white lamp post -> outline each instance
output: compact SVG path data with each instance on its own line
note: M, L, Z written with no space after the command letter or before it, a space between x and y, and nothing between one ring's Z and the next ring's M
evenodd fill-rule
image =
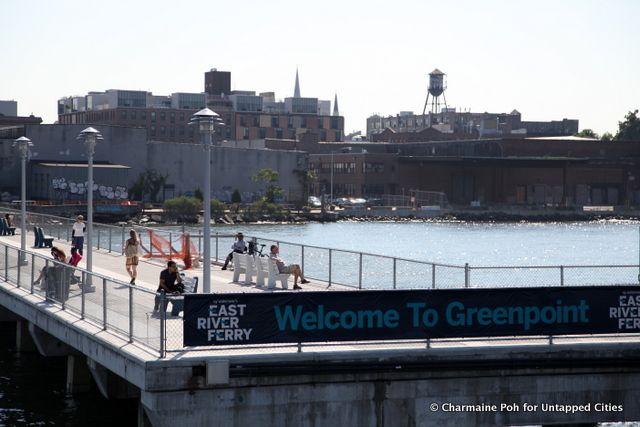
M33 146L31 140L23 136L14 141L14 146L17 146L21 159L21 246L20 263L24 265L26 262L26 255L25 251L26 247L26 162L29 151L29 148Z
M99 140L103 140L101 133L93 127L89 127L80 132L77 139L85 143L87 151L88 165L88 184L86 189L87 193L87 211L86 242L87 248L86 267L87 271L92 272L92 244L93 206L93 159L96 144ZM91 274L87 279L87 284L91 284Z
M224 125L219 115L208 108L204 108L193 115L189 123L195 125L197 124L200 132L203 136L203 144L205 151L205 178L203 194L204 214L204 227L203 232L204 236L203 259L203 293L211 293L211 232L210 228L211 216L211 155L212 137L215 131L215 125Z

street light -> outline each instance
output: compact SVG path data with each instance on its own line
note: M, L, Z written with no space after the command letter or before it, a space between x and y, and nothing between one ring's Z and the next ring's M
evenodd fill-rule
M33 146L31 140L23 136L14 141L13 145L17 146L21 159L21 243L20 264L26 264L26 255L25 251L26 247L26 162L29 151L29 148Z
M87 247L86 268L88 272L92 272L92 236L93 214L93 158L95 151L95 147L97 142L104 139L99 131L92 127L88 127L81 132L76 139L83 141L86 146L88 162L88 184L86 189L87 193L87 224L86 243ZM87 284L91 285L91 275L89 275L87 279Z
M210 229L211 215L211 155L212 137L215 131L215 125L224 125L219 115L208 108L204 108L193 115L189 124L198 126L200 132L203 136L203 144L205 151L205 178L203 195L204 213L204 228L203 232L204 236L203 259L203 293L211 293L210 279L211 271L211 254L210 243L211 233Z

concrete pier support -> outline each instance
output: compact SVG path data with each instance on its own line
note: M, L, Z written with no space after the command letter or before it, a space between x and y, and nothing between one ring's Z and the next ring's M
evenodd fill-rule
M46 357L66 356L73 355L80 355L80 353L55 337L49 334L34 324L29 322L28 329L30 334L40 354Z
M79 356L69 355L67 358L67 367L66 390L67 394L75 394L89 391L91 383L91 375L84 356Z
M103 396L108 399L131 399L140 397L140 389L112 372L100 364L89 358L88 357L87 362L88 368L98 387L98 388Z
M16 352L31 352L36 351L36 346L34 341L29 331L29 322L22 320L18 320L16 323Z

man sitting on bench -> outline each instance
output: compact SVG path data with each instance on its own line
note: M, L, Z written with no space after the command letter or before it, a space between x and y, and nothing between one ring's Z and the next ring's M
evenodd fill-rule
M181 294L185 288L182 285L182 279L178 272L178 268L176 262L172 261L167 261L167 268L161 272L160 276L159 285L155 299L153 312L154 314L158 313L160 302L160 297L161 293ZM165 298L163 310L166 312L168 304L168 300Z
M279 247L276 245L272 245L271 248L270 259L276 262L279 273L284 274L294 274L294 285L293 289L298 290L302 289L297 283L299 278L301 279L300 283L302 284L311 283L304 278L302 270L298 264L285 265L284 261L279 257Z

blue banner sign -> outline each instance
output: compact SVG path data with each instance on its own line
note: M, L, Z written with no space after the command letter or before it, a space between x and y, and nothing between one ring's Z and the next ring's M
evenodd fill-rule
M184 346L345 341L416 339L436 338L621 333L640 333L640 288L631 286L596 287L558 287L536 288L423 290L328 292L303 292L185 295L184 322Z

